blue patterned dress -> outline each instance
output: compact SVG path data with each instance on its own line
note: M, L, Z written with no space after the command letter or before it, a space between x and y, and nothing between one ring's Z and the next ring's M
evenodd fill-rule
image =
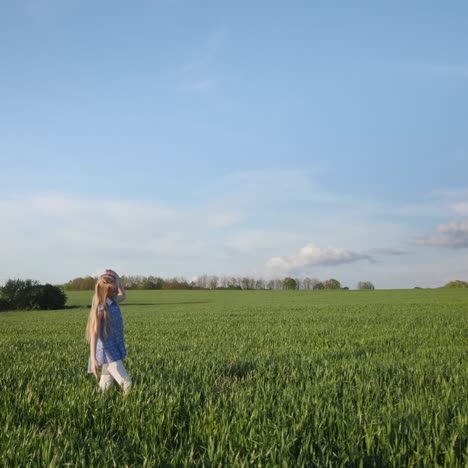
M96 344L96 359L99 366L124 359L127 354L124 339L123 320L119 305L115 300L107 299L107 306L109 311L110 319L108 327L107 335L104 335L103 326L100 327L99 333ZM92 373L91 366L91 356L88 365L88 373ZM102 311L103 306L100 306Z

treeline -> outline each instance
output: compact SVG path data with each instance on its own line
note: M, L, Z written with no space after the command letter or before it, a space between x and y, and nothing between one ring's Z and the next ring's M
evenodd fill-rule
M151 276L128 276L122 275L120 278L121 283L125 289L131 290L134 289L138 290L159 289L196 289L193 285L188 283L184 278L163 279L159 277ZM68 291L76 291L93 290L97 281L97 277L87 276L85 277L78 277L64 284L64 289Z
M178 277L166 279L155 276L141 276L121 275L121 282L125 289L132 290L182 289L241 290L328 290L350 289L346 286L342 286L338 280L333 278L324 281L314 278L296 278L288 277L266 280L262 278L208 275L204 274L189 282L184 277ZM94 289L97 278L89 276L75 278L64 285L64 289L69 291L86 290L90 290ZM369 281L362 281L357 284L357 289L366 289L371 290L375 289L374 285Z
M9 279L4 286L0 288L0 311L9 310L55 310L64 308L66 303L67 298L62 288L49 284L40 284L39 282L29 279L24 280L18 279Z

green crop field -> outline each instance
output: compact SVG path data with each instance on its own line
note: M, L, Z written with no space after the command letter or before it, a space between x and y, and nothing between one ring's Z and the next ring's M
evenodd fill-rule
M128 355L125 364L135 383L131 394L125 399L118 387L101 396L94 377L86 375L89 348L83 337L92 292L69 293L68 310L43 312L8 312L0 314L0 466L8 466L304 466L468 466L468 290L432 290L382 291L130 291L123 307Z

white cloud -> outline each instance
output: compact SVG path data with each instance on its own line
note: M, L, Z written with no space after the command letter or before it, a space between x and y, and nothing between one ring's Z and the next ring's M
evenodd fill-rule
M336 265L364 260L371 262L375 261L369 254L350 251L342 248L330 247L323 248L313 244L308 244L302 248L295 254L291 256L285 256L273 257L268 260L266 264L267 270L276 273L295 273L306 270L309 267L319 265Z
M466 221L453 221L446 224L442 224L437 227L435 234L420 236L416 237L415 241L418 245L438 247L459 248L468 248L468 220Z

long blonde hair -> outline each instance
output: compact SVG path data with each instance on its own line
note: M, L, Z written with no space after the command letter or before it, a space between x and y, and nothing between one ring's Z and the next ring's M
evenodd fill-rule
M100 277L96 283L95 290L89 315L86 330L86 338L89 343L91 337L99 332L98 327L98 314L99 306L103 306L104 310L101 320L101 325L103 328L104 336L106 336L108 327L110 320L110 316L107 304L107 299L112 298L116 290L115 278L111 275L106 274Z

